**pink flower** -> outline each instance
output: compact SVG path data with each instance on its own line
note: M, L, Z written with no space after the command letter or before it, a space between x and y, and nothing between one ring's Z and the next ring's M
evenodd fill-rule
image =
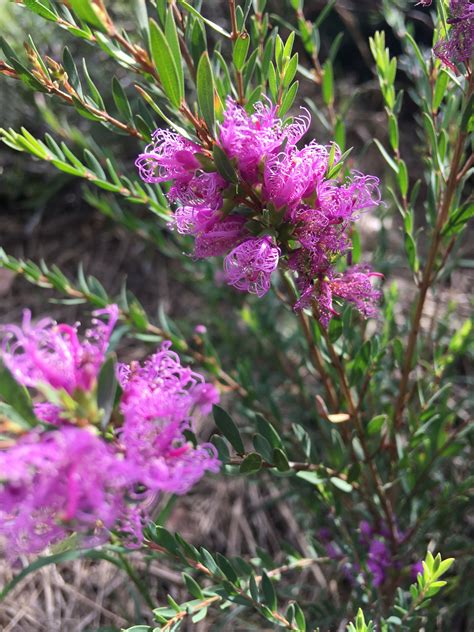
M323 326L327 327L332 317L338 314L333 307L333 297L336 296L354 304L355 308L366 318L378 316L377 304L382 296L381 292L372 286L370 278L383 276L372 272L368 266L354 266L347 269L345 273L319 279L314 285L308 282L295 306L295 310L307 308L312 304L315 306L319 320Z
M471 0L451 0L450 5L450 16L447 20L451 27L446 38L440 40L436 45L434 49L435 55L447 66L457 73L456 64L467 62L471 59L473 53L474 43L474 2Z
M2 343L1 354L3 361L18 382L26 386L36 388L45 383L56 389L65 389L70 395L76 390L90 391L94 386L97 376L103 363L111 335L118 318L118 309L115 304L95 312L91 327L86 331L82 341L78 338L77 325L58 324L49 318L42 319L34 326L31 322L31 313L26 309L24 313L22 327L11 324L0 328ZM107 324L98 317L108 316Z
M205 415L220 398L214 386L205 383L201 375L181 365L179 356L170 350L170 343L164 342L159 351L152 356L141 366L137 363L129 366L123 365L119 367L118 376L123 392L120 408L124 416L124 423L120 432L120 439L124 447L127 462L132 464L136 481L147 488L148 492L166 491L180 494L188 491L207 471L218 472L220 465L213 444L204 444L194 447L185 439L184 430L192 428L192 417L197 412Z
M271 273L277 268L280 254L280 249L274 245L269 237L248 239L233 249L226 257L224 263L224 269L227 283L242 291L247 291L261 297L269 290Z
M10 556L41 551L47 546L62 539L73 532L101 542L124 510L123 495L129 479L128 467L103 440L87 430L70 427L63 427L57 431L42 433L35 431L30 432L13 447L0 452L0 533L7 541L7 549Z
M194 248L194 255L197 259L224 255L244 238L247 233L244 227L246 221L244 217L237 215L231 215L212 224L210 228L200 231L197 235Z
M152 136L152 141L139 156L135 163L139 171L140 176L146 183L156 183L163 182L178 178L186 178L201 166L194 155L201 150L198 145L169 130L157 129Z
M264 182L263 192L265 199L273 203L277 209L285 206L291 209L295 206L314 193L317 184L321 182L328 166L330 148L312 142L299 150L294 146L287 146L284 151L269 157L265 162L263 178ZM336 155L340 156L339 150Z
M276 114L276 107L269 102L265 104L261 102L255 104L253 113L249 114L232 99L228 97L224 114L224 120L220 127L220 144L228 156L236 160L243 179L252 184L257 183L259 172L259 163L265 158L277 152L284 141L293 146L302 137L309 127L309 116L305 114L295 120L292 124L285 127L282 121Z

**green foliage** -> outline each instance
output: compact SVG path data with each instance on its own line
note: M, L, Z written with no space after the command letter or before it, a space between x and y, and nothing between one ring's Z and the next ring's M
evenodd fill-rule
M438 614L447 630L459 613L467 618L472 541L465 528L473 479L467 475L472 439L467 418L473 395L468 375L473 349L473 321L443 298L460 258L463 272L473 265L462 250L464 234L474 208L466 186L474 170L469 154L472 128L472 73L454 75L415 38L407 3L383 0L384 27L370 38L366 84L345 83L349 30L345 11L333 0L320 11L301 0L288 0L279 14L270 14L266 1L238 2L225 29L203 2L135 2L135 18L128 4L118 7L90 0L26 0L8 11L32 17L32 34L2 30L0 72L19 94L36 94L31 106L49 131L39 131L34 121L4 124L0 140L27 164L43 165L47 174L58 173L63 188L80 178L86 203L168 257L180 288L191 288L201 307L171 319L161 304L155 314L124 286L116 296L80 266L75 279L51 262L22 260L0 249L0 265L39 288L53 290L64 303L85 303L97 309L115 301L120 306L120 334L140 345L155 345L166 338L183 357L208 372L225 397L225 409L215 405L212 441L218 450L225 478L240 477L240 484L261 490L277 526L274 551L255 550L244 558L211 551L165 529L174 499L148 527L144 557L164 559L182 574L183 590L166 598L151 596L119 546L95 551L68 550L31 563L4 588L3 597L27 575L45 565L84 557L106 559L129 575L147 610L146 624L131 627L128 631L175 630L209 619L209 625L299 630L334 629L350 619L349 632L383 631L428 629ZM204 147L200 157L202 170L217 170L237 193L241 184L236 166L216 141L226 98L233 95L249 111L266 94L288 121L298 112L300 83L322 144L337 141L343 153L339 160L333 143L326 179L345 178L356 165L354 156L362 153L359 129L377 75L383 134L366 145L367 157L383 180L385 205L374 212L378 229L373 252L374 266L386 275L385 294L380 320L364 323L352 310L333 303L337 313L326 333L307 310L296 315L290 308L294 285L287 274L278 279L275 292L258 301L217 286L211 261L191 261L187 239L167 230L172 214L166 197L167 185L144 185L130 164L158 126L167 126ZM14 427L18 433L37 423L29 396L3 366L0 371L0 440ZM359 526L364 520L383 529L391 556L396 550L396 561L379 587L375 588ZM99 375L96 416L106 426L118 389L110 359ZM453 560L427 554L418 580L409 589L410 566L426 552L428 542L447 555L459 550L451 584L440 593ZM364 263L360 244L371 237L353 230L351 263ZM329 528L338 559L332 559L320 530ZM54 48L41 37L40 28L59 36ZM279 530L281 520L294 526L287 542ZM193 319L206 323L208 334L196 334ZM386 43L399 39L400 56ZM256 514L264 508L251 506L242 510ZM352 155L345 141L360 145ZM354 575L353 585L344 580L347 573Z

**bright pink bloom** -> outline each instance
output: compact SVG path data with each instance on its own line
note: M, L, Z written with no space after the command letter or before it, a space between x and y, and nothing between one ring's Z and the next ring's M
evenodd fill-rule
M210 228L198 233L195 242L194 251L194 255L197 259L225 255L232 248L246 237L247 233L244 227L246 222L245 218L239 215L231 215L213 224Z
M49 318L42 319L33 326L31 322L31 313L26 309L24 313L22 327L7 325L0 328L2 343L1 354L3 361L18 381L26 386L36 388L43 382L57 389L65 389L70 395L77 389L87 391L92 389L104 360L111 334L118 319L118 307L113 305L93 313L92 327L86 330L83 340L79 339L77 325L58 324ZM109 318L107 323L100 319L105 316Z
M146 360L143 365L120 365L118 375L123 391L121 410L124 416L124 423L120 432L120 439L124 447L127 462L132 464L137 482L146 487L148 492L166 491L180 494L188 491L207 471L218 472L220 465L213 444L204 444L194 447L185 439L184 430L192 428L192 417L197 413L206 414L219 399L216 389L211 385L205 383L201 375L181 365L179 356L170 350L170 343L164 342L158 352Z
M224 114L224 120L220 127L220 144L228 156L237 160L238 166L243 179L252 184L256 183L258 179L260 162L265 158L279 151L284 141L293 146L304 134L309 126L309 116L305 114L298 118L290 125L284 126L282 120L276 115L276 107L269 102L265 104L261 102L255 104L253 113L249 114L232 99L228 97Z
M169 130L157 129L152 136L152 141L139 156L135 163L139 171L140 176L146 183L156 183L169 181L178 178L185 178L201 166L195 156L201 149L198 145Z
M380 278L382 275L372 272L368 266L354 266L348 269L340 276L336 276L330 283L331 291L337 296L349 302L353 303L357 310L366 318L374 317L378 314L377 303L380 301L382 294L380 290L374 288L371 283L372 278Z
M263 192L265 199L273 203L277 209L287 206L291 210L295 204L300 204L304 199L313 195L317 184L321 182L327 169L330 152L330 147L319 145L314 141L299 150L294 146L287 146L284 151L269 157L265 162L263 177L264 181ZM340 151L336 151L336 160L340 156Z
M451 0L450 5L450 16L447 21L451 26L447 37L439 41L434 48L435 55L447 66L457 73L456 64L465 62L469 62L473 54L474 44L474 2L471 0Z
M33 431L11 448L0 452L0 535L7 539L7 551L11 557L19 554L36 552L74 532L80 533L83 537L92 538L94 542L103 540L125 508L123 499L129 476L128 466L117 457L105 441L87 430L64 426L56 431L41 433Z
M383 294L372 286L370 278L383 276L372 272L368 266L354 266L349 268L342 274L332 275L328 277L323 277L314 284L310 283L307 284L295 306L296 310L303 309L311 305L315 306L319 320L323 326L327 327L332 317L338 314L333 307L333 297L338 297L354 304L356 308L365 318L376 317L378 312L377 304Z
M269 237L251 238L246 240L232 250L224 260L224 269L227 283L242 291L247 291L261 297L269 290L271 274L276 270L279 261L280 249L274 245Z

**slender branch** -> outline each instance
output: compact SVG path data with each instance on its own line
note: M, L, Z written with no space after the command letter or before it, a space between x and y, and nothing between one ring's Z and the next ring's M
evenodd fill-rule
M338 411L338 401L336 393L329 376L324 367L324 361L319 350L314 343L314 340L309 321L302 309L297 314L307 343L311 359L314 367L318 373L323 383L329 403L333 411ZM294 293L292 285L285 274L282 275L290 298L293 298Z
M48 93L56 95L69 105L74 105L76 99L82 107L92 114L132 136L145 140L145 137L134 127L124 123L116 119L107 112L89 104L80 98L80 97L66 79L63 83L66 91L62 90L59 86L57 82L50 79L43 73L33 70L33 74L37 80L41 83ZM10 67L2 63L0 66L0 73L4 74L20 81L19 75ZM54 60L47 60L55 63Z
M390 533L390 537L392 548L395 551L397 544L395 521L392 509L385 492L371 453L368 448L361 420L359 411L353 399L345 371L343 366L329 338L327 331L321 326L321 331L326 343L333 365L337 372L340 379L340 384L344 394L351 417L354 423L355 429L363 451L365 459L372 477L376 492L381 504L387 523Z
M465 141L467 136L466 132L459 132L455 146L450 171L442 201L428 255L419 288L419 293L408 339L400 382L399 392L394 411L392 431L394 433L400 428L406 403L410 376L422 317L427 294L433 281L436 261L442 241L442 232L447 220L458 182L459 170ZM474 89L474 83L471 76L466 96L466 103Z
M183 557L189 566L195 569L209 577L220 582L222 578L220 575L215 575L201 563L189 558L184 553L179 556L172 556L181 561ZM259 612L261 611L262 604L256 601L244 590L235 585L232 586L235 592L244 599L254 608ZM299 629L294 626L282 615L276 611L272 611L272 616L283 626L288 629L297 631ZM151 549L170 556L170 551L151 541L150 541L145 544Z
M302 462L289 461L288 464L291 471L298 472L302 472L306 471L311 472L321 472L322 469L328 476L346 481L349 479L346 475L322 464L317 464ZM232 457L226 464L237 466L241 465L247 455L243 455L240 457ZM276 469L275 465L266 461L263 461L261 467L265 469ZM351 484L356 490L360 487L356 482L352 481Z

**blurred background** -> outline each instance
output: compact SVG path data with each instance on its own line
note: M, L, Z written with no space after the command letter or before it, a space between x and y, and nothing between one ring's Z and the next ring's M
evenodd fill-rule
M125 280L150 315L157 315L160 309L178 323L189 337L198 323L205 323L230 366L231 361L265 392L282 386L272 382L271 369L279 342L271 323L275 299L252 303L253 315L245 307L243 298L228 287L216 287L215 268L207 261L197 263L180 255L188 244L163 230L146 208L123 203L122 211L143 221L144 227L154 225L155 238L144 239L107 216L107 206L100 208L96 190L88 194L84 181L59 172L44 162L0 145L0 247L13 256L58 265L68 276L75 277L80 260L87 274L97 277L111 295L117 294ZM339 33L343 33L335 63L336 91L339 106L346 109L347 147L354 147L352 156L358 169L379 176L386 184L391 179L372 140L375 136L386 143L386 119L367 41L376 30L385 30L392 55L402 53L395 33L400 13L412 20L418 43L424 49L431 48L432 24L430 12L408 1L338 0L321 29L321 60L326 57ZM301 533L290 502L271 480L208 478L173 506L167 528L181 531L185 538L229 555L258 555L260 550L277 551L282 539L307 552L312 546ZM48 567L31 576L0 606L0 627L4 632L21 631L77 632L115 630L140 616L133 591L119 571L106 563L78 560L63 567ZM79 151L84 136L91 136L99 147L107 147L127 170L133 171L135 158L142 148L138 140L113 134L105 128L79 117L73 110L42 95L34 95L18 82L0 77L1 127L19 129L23 126L38 138L48 131ZM31 33L39 50L58 60L66 43L75 58L84 57L105 100L110 99L112 73L117 74L133 105L133 78L103 53L14 4L0 1L0 33L20 51L27 34ZM360 221L364 252L377 261L389 284L397 280L401 300L397 308L401 319L410 301L411 276L402 256L403 245L396 216L386 195L386 207ZM0 269L0 322L18 321L25 306L31 308L35 317L47 313L70 322L87 317L88 306L59 303L56 292L37 289L7 270ZM456 264L446 278L438 296L427 304L425 325L445 308L461 323L470 312L471 290L474 279L472 253L466 236ZM412 181L423 176L412 125L416 110L402 54L397 88L408 87L400 120L401 148ZM301 77L299 105L314 102L311 135L323 144L331 140L323 121L321 87ZM151 570L158 600L183 589L181 575L161 564L153 563ZM287 26L295 21L289 2L269 1L272 24L288 34ZM228 28L226 1L204 1L202 12ZM118 21L132 33L136 27L127 1L114 0L112 7ZM250 335L255 317L268 325L269 339L257 342ZM312 0L305 9L305 18L315 20L327 2ZM248 630L231 623L225 628L193 623L192 630L222 629ZM143 355L144 350L124 341L125 352L132 356ZM316 583L324 581L317 567L303 571ZM222 321L228 318L238 335L228 338ZM11 570L0 564L0 584L11 576ZM303 63L310 67L302 46L296 42ZM465 629L461 607L456 629ZM285 336L291 339L292 325L288 322ZM249 360L259 352L258 368ZM258 620L253 629L264 630ZM468 365L457 368L467 374Z

